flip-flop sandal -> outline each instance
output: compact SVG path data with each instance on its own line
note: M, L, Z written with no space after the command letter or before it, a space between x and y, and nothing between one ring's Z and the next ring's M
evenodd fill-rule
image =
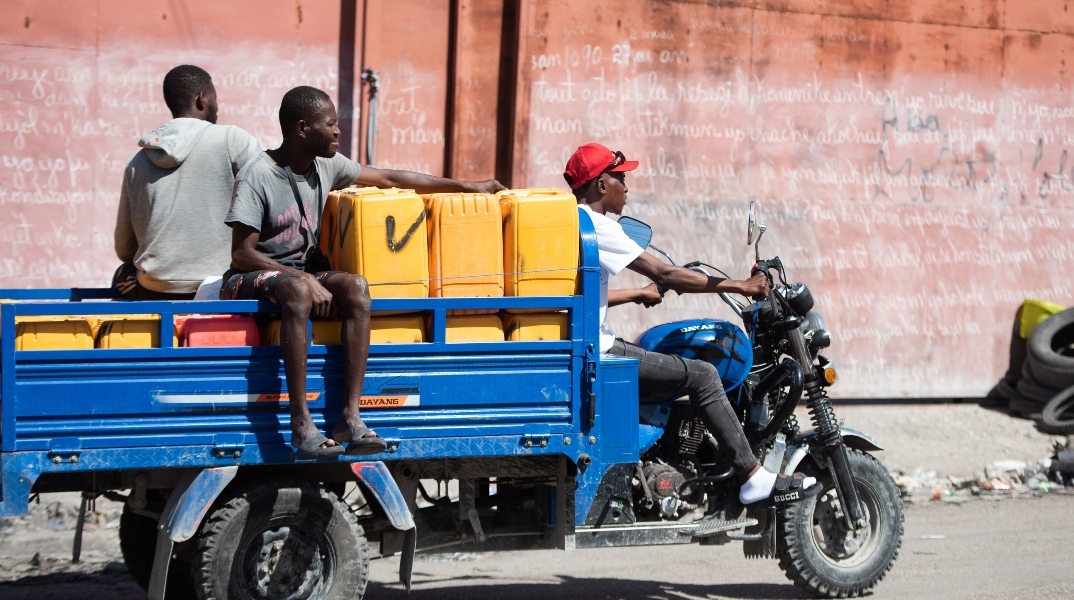
M351 441L347 444L345 452L347 456L375 454L382 452L387 448L386 440L378 435L371 437L363 437L372 431L364 424L351 432Z
M819 482L815 482L808 488L803 489L804 477L799 474L788 476L784 474L778 474L772 493L768 498L746 505L748 507L766 508L783 506L804 500L819 495L824 488Z
M328 438L319 432L311 435L298 445L295 454L295 460L306 460L336 457L344 453L343 447L339 445L331 446L321 446L328 441Z

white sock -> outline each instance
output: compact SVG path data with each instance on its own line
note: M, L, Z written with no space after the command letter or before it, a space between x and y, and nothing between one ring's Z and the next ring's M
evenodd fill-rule
M776 481L777 475L769 472L762 467L742 485L739 496L740 502L744 505L750 504L767 498L771 495ZM816 483L815 477L804 477L802 481L802 490L808 489Z
M776 474L769 472L762 467L747 480L741 487L739 496L740 502L744 505L750 504L761 500L767 498L771 495L776 479Z

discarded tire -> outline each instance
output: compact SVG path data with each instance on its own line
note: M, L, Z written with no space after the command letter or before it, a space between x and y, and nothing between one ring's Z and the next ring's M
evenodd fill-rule
M1074 386L1071 386L1055 395L1052 399L1047 402L1043 408L1040 423L1040 429L1046 433L1065 435L1074 434Z
M1074 385L1074 309L1069 309L1050 317L1035 328L1028 341L1026 362L1035 379L1045 387L1062 390Z
M1038 418L1043 409L1044 403L1026 399L1022 396L1017 399L1013 399L1009 401L1008 410L1012 413L1027 418Z
M986 396L993 399L1002 405L1006 405L1012 400L1020 397L1016 389L1005 379L1001 379Z
M1058 393L1058 390L1046 387L1029 378L1021 378L1016 384L1015 388L1022 397L1027 400L1038 403L1042 406Z

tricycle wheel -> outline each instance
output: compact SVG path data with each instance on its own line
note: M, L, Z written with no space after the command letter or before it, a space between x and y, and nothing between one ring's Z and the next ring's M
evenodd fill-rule
M845 526L839 499L831 477L823 477L818 484L826 486L820 495L788 506L780 511L778 522L777 548L781 568L797 587L818 597L838 598L857 597L870 591L888 572L897 558L903 532L903 507L898 488L884 467L874 457L859 451L848 449L849 466L865 510L866 526L854 532Z
M193 579L202 600L349 600L363 598L369 570L369 550L363 531L349 507L330 491L300 479L271 479L241 488L218 503L199 533Z
M119 528L119 538L121 554L131 576L138 585L144 589L148 589L151 577L156 543L158 520L135 512L130 507L125 505L121 514ZM191 577L191 564L189 552L181 546L175 554L169 566L166 595L169 600L194 600L196 596Z

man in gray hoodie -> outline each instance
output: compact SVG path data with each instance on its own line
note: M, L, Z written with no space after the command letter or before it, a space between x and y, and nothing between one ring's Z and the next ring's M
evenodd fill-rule
M229 209L236 174L251 159L260 155L265 149L256 139L238 127L216 125L218 106L215 88L208 73L197 66L181 65L168 72L163 81L163 96L174 118L138 141L141 148L125 167L114 238L116 254L123 263L114 275L113 286L130 300L172 300L191 299L204 279L218 275L229 267L231 259L231 229L223 223Z

